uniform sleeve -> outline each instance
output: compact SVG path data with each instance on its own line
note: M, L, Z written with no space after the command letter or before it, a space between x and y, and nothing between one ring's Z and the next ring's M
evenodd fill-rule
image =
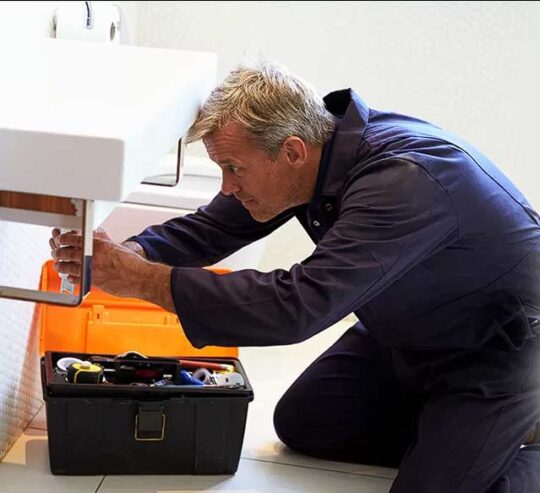
M226 196L220 193L212 201L209 205L199 208L196 213L172 219L160 225L150 226L141 233L128 239L139 243L144 249L149 260L173 266L194 267L201 267L211 265L226 257L246 245L264 237L293 216L293 212L287 211L271 221L264 223L260 223L254 220L238 200L231 196Z
M176 309L186 333L193 345L254 346L289 344L302 341L325 329L372 299L416 265L440 250L456 239L458 225L452 202L447 192L418 165L404 161L393 160L376 166L349 181L343 196L338 220L325 235L311 256L288 270L276 270L266 273L250 270L239 271L222 276L187 268L174 268L171 275L172 293Z

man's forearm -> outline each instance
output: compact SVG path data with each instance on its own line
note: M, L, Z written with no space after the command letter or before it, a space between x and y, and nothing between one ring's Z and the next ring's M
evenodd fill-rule
M122 245L129 249L133 251L145 259L147 259L147 256L145 251L141 245L137 242L133 241L126 241L122 242Z
M131 277L130 284L128 290L129 296L140 298L160 306L166 310L175 313L175 307L172 299L170 279L171 275L172 267L157 263L141 260L137 269L137 275Z

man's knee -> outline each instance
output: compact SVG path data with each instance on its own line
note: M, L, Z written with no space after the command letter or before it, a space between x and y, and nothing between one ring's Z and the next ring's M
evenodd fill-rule
M301 385L293 385L279 400L274 411L274 428L279 439L290 448L296 451L310 455L321 456L329 440L325 438L329 425L328 421L320 412L313 396Z
M325 459L396 467L401 460L410 440L409 436L405 437L386 431L391 429L391 423L378 423L372 420L362 421L367 417L360 410L352 416L348 413L342 414L338 405L333 405L334 412L330 412L328 402L315 402L321 400L319 393L311 395L300 388L292 387L281 399L276 406L274 413L274 425L276 433L280 440L291 449L304 454Z
M291 397L291 392L289 389L281 398L275 407L273 420L276 433L279 439L288 446L295 449L295 443L298 439L295 435L295 431L298 431L300 427L300 423L298 423L298 414L300 411L294 398Z

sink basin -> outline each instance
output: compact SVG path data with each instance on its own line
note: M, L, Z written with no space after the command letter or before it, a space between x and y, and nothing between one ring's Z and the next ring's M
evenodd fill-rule
M13 46L0 48L11 53L2 54L3 65L0 83L0 188L4 190L110 202L121 202L152 172L162 157L171 150L192 124L202 103L215 84L217 59L212 53L127 46L44 38L13 50Z
M81 287L78 293L52 293L0 285L0 298L78 306L89 290L91 279L92 230L103 222L118 203L124 201L141 182L159 168L159 163L183 137L195 119L201 105L215 84L217 59L212 53L171 50L43 38L12 46L5 43L0 46L2 73L0 81L0 219L82 230Z

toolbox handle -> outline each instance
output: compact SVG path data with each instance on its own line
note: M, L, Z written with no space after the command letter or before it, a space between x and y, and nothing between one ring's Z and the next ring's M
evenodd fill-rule
M158 402L139 403L138 412L135 418L135 440L140 441L162 441L164 438L166 418L165 414L163 412L163 406Z

